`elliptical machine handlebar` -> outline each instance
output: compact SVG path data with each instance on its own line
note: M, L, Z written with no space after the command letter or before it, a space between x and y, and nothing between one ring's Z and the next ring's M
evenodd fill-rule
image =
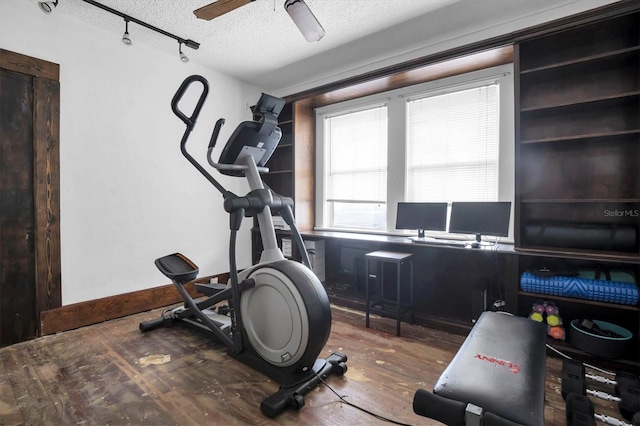
M209 88L208 81L203 77L199 75L191 75L185 79L176 92L171 102L171 107L174 114L180 118L187 126L188 130L191 131L195 125L198 116L208 94ZM178 104L184 95L189 86L195 81L199 81L203 85L203 89L199 99L190 117L188 117L178 108Z
M180 143L181 152L186 159L222 194L225 199L235 195L226 189L191 156L186 149L186 143L195 125L201 109L205 101L209 91L209 86L208 82L203 76L197 75L191 75L184 80L177 90L171 101L171 108L175 115L185 123L186 128ZM179 109L178 104L183 97L190 85L196 81L202 83L202 91L194 109L189 117ZM216 140L224 119L222 123L214 129L211 144L215 145L214 135Z
M208 154L210 154L212 150L215 146L218 138L221 127L225 124L225 118L221 118L217 120L208 146Z
M207 155L207 159L209 164L213 167L218 170L229 170L242 171L247 170L248 166L239 164L223 164L215 162L213 158L213 148L215 147L219 134L221 128L225 123L225 118L219 118L216 123L208 146ZM270 170L265 167L257 167L257 170L262 173L268 172Z
M186 128L181 141L181 152L194 167L222 194L224 198L234 197L235 195L226 189L209 173L190 155L186 149L186 144L191 132L194 128L202 107L208 95L209 89L208 81L202 76L198 75L191 75L184 80L177 90L172 99L171 104L172 112L185 123ZM217 141L221 127L225 123L225 119L221 118L216 123L209 143L207 159L210 165L218 170L246 170L247 166L234 164L220 164L213 161L212 153ZM179 109L178 104L190 86L196 81L202 84L202 91L194 109L189 117ZM269 168L259 167L258 172L267 172Z

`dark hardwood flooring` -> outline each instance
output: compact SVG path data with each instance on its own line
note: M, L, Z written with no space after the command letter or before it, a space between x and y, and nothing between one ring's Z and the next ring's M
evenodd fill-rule
M226 350L200 333L183 327L165 328L143 334L137 329L140 321L157 317L160 311L156 310L33 340L0 349L0 425L219 425L275 425L373 425L386 423L342 402L324 385L306 395L304 407L298 411L288 410L273 420L262 415L259 407L261 400L278 390L275 383L226 355ZM338 350L348 355L348 370L343 377L330 377L328 384L347 401L400 422L416 425L440 424L412 413L412 399L417 388L431 389L449 361L453 358L464 337L405 323L401 324L403 337L395 337L395 324L393 320L374 317L371 329L364 328L364 314L333 306L333 327L326 349L326 355ZM560 359L547 357L545 418L548 425L565 425L564 403L560 394ZM596 412L619 417L612 403L596 402Z

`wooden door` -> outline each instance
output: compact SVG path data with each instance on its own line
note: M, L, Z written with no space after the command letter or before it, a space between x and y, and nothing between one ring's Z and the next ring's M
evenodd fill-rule
M33 243L34 225L33 180L33 131L32 120L33 114L32 77L0 70L0 218L0 338L3 343L12 343L34 338L36 334L35 295L35 248Z
M59 98L58 65L0 49L0 346L31 339L39 335L41 311L61 306L60 271L59 182Z

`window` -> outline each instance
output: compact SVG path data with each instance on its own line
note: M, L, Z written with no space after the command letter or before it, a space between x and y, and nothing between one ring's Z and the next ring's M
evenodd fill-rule
M430 201L441 202L464 201L513 201L514 181L514 123L513 64L508 64L316 109L317 152L316 177L316 229L348 229L395 233L396 206L399 201Z
M497 176L499 107L498 102L499 84L494 82L469 89L457 89L452 92L408 100L407 105L407 128L406 201L496 201L498 194L498 185Z
M386 228L387 137L387 106L382 105L349 112L326 116L324 120L326 156L325 191L325 213L330 227L382 229Z

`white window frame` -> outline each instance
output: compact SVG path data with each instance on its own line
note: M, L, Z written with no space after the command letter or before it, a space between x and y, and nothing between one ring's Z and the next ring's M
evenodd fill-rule
M388 113L387 98L375 102L358 105L351 105L347 108L343 109L333 110L327 114L323 114L322 122L318 122L317 126L322 126L323 144L324 147L324 133L326 129L326 119L359 112L381 108L386 108ZM333 212L329 205L332 200L328 199L328 195L325 189L327 182L327 171L324 167L327 163L330 155L329 149L326 145L322 152L323 158L321 161L323 168L323 173L315 177L322 180L321 188L323 188L322 207L322 215L324 222L330 224L334 223ZM343 202L384 204L386 207L386 198L379 200L340 200ZM338 226L331 228L329 225L329 229L354 230L354 228L339 227ZM381 231L371 228L355 228L361 230ZM388 138L387 140L387 155L388 153ZM385 208L388 215L388 208Z
M324 185L325 168L324 119L325 115L333 115L385 103L388 107L388 134L387 211L387 229L383 233L401 235L406 232L395 230L396 207L398 202L405 201L406 155L406 99L460 90L483 81L495 81L500 84L499 97L500 120L499 127L498 180L498 201L512 201L512 207L509 236L500 240L504 242L513 242L513 222L514 214L513 207L515 187L515 107L513 63L502 65L377 94L344 102L333 104L316 109L316 200L315 209L316 217L315 230L335 230L327 226L324 205L325 196ZM366 230L366 233L382 233L375 230ZM363 228L352 231L362 232ZM442 233L432 233L438 237Z

